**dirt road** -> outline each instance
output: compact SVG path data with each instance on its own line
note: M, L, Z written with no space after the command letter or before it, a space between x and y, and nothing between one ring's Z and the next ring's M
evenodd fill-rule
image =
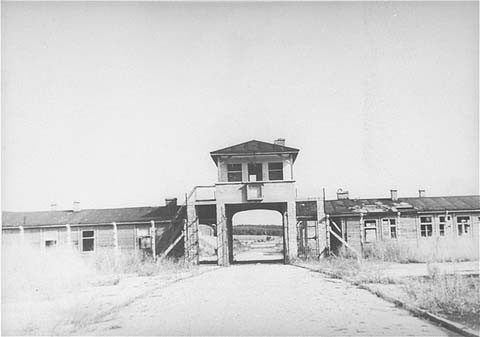
M77 332L83 335L282 335L416 335L444 336L453 334L426 321L412 316L406 312L364 290L359 289L343 281L329 278L294 266L257 264L258 265L238 265L227 268L221 268L190 279L183 280L164 289L159 289L112 314L103 321L90 325L86 330Z

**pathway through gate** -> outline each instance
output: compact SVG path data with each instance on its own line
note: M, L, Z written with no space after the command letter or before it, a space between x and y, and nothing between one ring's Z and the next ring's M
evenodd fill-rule
M233 263L237 262L284 261L284 237L283 220L282 215L278 211L266 210L250 210L236 213L232 219Z
M407 335L422 336L445 336L454 334L429 322L413 316L406 311L369 293L339 279L331 279L323 275L293 266L280 264L248 264L222 268L188 279L173 284L166 288L156 290L124 307L120 307L102 322L89 324L84 331L78 331L78 335L189 335L293 335L297 336L314 335L326 335L403 336Z

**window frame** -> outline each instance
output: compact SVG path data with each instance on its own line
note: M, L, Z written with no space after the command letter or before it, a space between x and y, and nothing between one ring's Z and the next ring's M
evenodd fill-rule
M152 236L148 235L144 235L146 236L141 236L137 237L137 242L139 251L140 250L151 250L153 246L152 241Z
M243 171L242 164L240 163L227 163L227 181L230 182L242 182L243 178ZM238 175L239 174L238 179L231 179L231 175ZM234 165L235 167L238 166L239 168L240 169L233 170Z
M81 234L80 238L81 242L81 251L82 253L86 253L95 252L96 250L96 233L95 229L83 229L82 231L81 229ZM93 250L84 250L84 240L93 240L92 249ZM86 232L91 232L93 233L92 236L84 237L84 233Z
M459 217L457 214L456 219L456 227L457 235L458 237L465 236L470 236L472 232L471 229L471 217L469 216L460 215ZM459 218L465 218L469 219L465 222L460 222L459 224ZM468 227L468 231L464 230ZM460 227L462 231L461 232L459 231Z
M443 215L438 217L438 236L443 237L445 237L446 236L447 220L448 219L446 215ZM442 219L443 217L443 221Z
M47 230L42 229L41 232L41 240L43 244L42 248L51 249L57 247L59 244L59 235L58 230L51 230L47 229Z
M283 167L283 162L269 162L268 165L268 179L271 181L282 181L284 180ZM273 175L277 174L279 173L281 178L279 179L272 178ZM276 164L280 165L280 168L272 168L273 164L274 165Z
M388 228L388 238L391 239L397 239L398 237L398 231L397 222L396 218L388 217L390 218L382 218L382 232L384 236L386 232L384 228ZM395 236L392 236L392 229L394 229ZM393 220L393 224L392 222Z
M433 237L433 216L429 216L425 215L426 216L420 216L419 222L420 226L420 238L429 238ZM428 218L431 220L429 221L422 222L422 218ZM430 230L428 232L428 226ZM425 227L425 229L421 228L424 227ZM431 233L430 234L430 235L427 234ZM424 234L425 232L425 236Z
M364 242L367 243L372 243L378 241L378 223L376 219L367 219L363 221L364 230L363 228L364 234ZM373 241L367 241L367 231L374 231L375 233L375 240ZM374 226L370 225L371 226L367 226L367 223L374 224Z
M252 162L253 163L248 163L247 168L248 177L248 181L256 182L261 181L263 181L263 165L262 163L258 163ZM256 180L250 180L250 176L255 174ZM251 168L254 172L254 174L251 174Z
M58 243L58 241L54 239L46 239L48 240L44 240L44 247L48 249L52 249L56 247ZM53 244L46 244L48 243L52 243L53 241Z
M398 238L398 234L397 221L395 218L390 218L389 221L389 230L390 238L392 239L396 239ZM392 236L392 229L394 229L394 236ZM393 220L393 224L392 222Z

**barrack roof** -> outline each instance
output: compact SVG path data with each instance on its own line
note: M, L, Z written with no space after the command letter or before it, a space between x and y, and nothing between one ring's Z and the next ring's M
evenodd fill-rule
M47 211L19 212L14 212L6 211L2 212L2 226L5 228L22 226L26 227L49 226L63 226L67 224L73 225L82 224L104 224L116 222L117 223L159 221L167 221L172 219L180 206L169 207L165 206L154 207L149 206L147 207L113 208L109 209L85 209L77 211L69 210Z
M469 196L449 196L427 197L413 197L399 198L395 200L387 198L361 199L352 199L330 200L325 201L325 213L331 215L344 215L366 213L383 213L402 212L457 211L480 210L480 195L471 195Z

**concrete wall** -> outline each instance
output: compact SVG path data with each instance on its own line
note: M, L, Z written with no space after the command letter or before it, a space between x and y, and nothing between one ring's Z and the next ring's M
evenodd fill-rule
M292 181L272 181L272 182L263 182L263 197L262 202L295 202L295 183ZM217 203L247 203L246 184L241 182L239 183L220 183L216 184L216 190L215 194Z
M229 264L229 252L227 231L226 204L241 204L258 205L258 209L262 209L262 203L287 203L287 215L285 219L285 229L286 253L287 259L297 258L296 216L295 189L295 183L292 181L277 181L273 182L264 182L262 186L263 192L263 200L251 201L247 200L246 183L217 183L215 192L217 212L217 220L218 262L221 266Z

